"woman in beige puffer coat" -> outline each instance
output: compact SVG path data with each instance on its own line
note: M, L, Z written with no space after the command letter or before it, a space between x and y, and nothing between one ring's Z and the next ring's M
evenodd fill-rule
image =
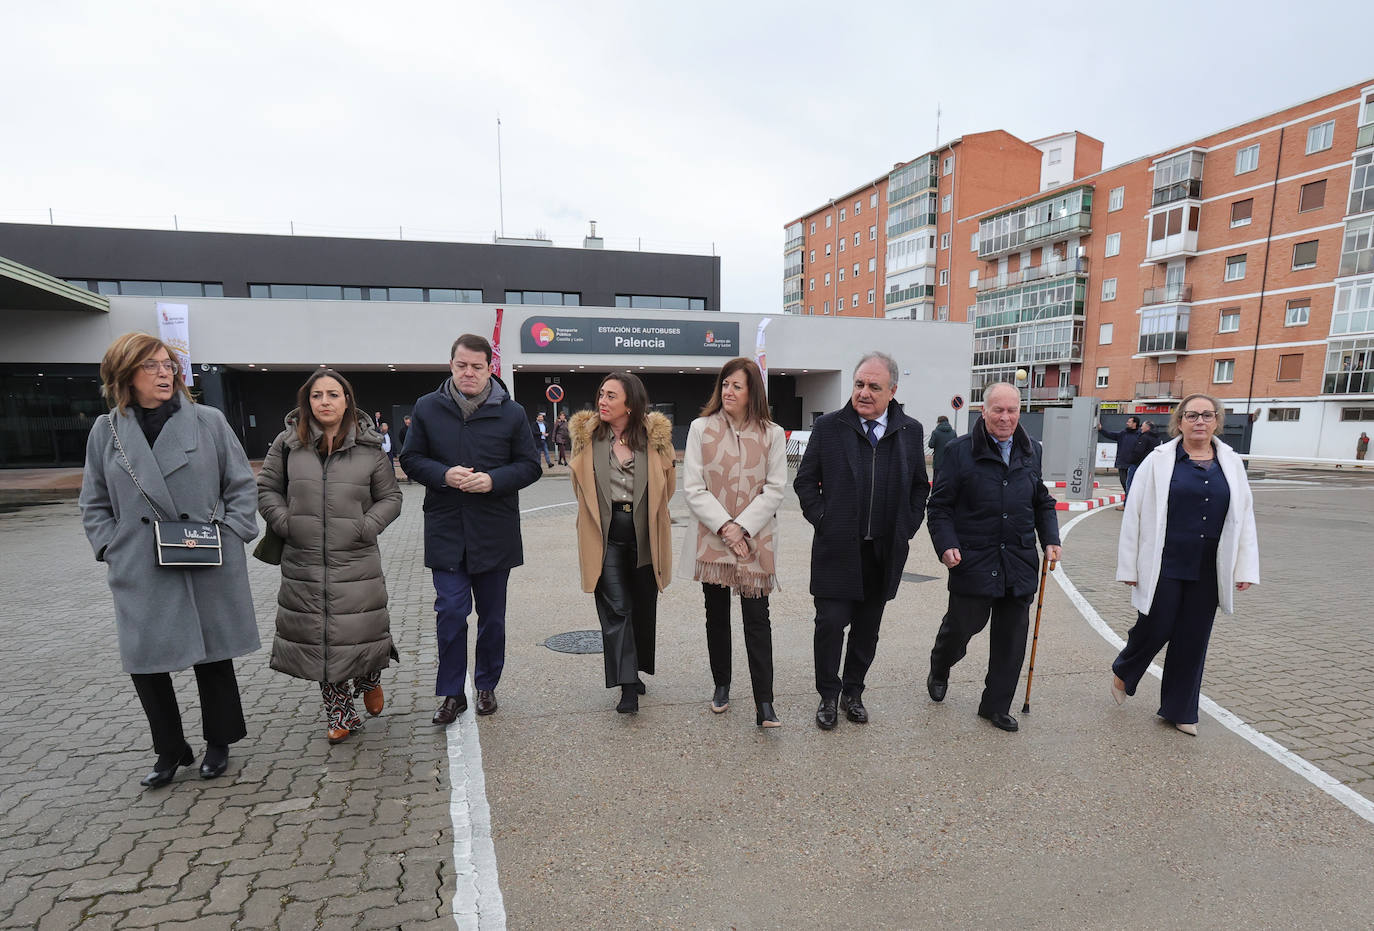
M376 716L383 708L380 672L397 656L390 633L386 591L377 539L381 531L399 516L402 498L390 461L381 448L381 439L368 415L358 409L351 385L337 372L321 368L299 389L297 408L285 417L286 429L273 441L258 477L259 509L270 528L284 540L276 628L270 664L273 669L321 683L330 743L337 743L362 726L352 698L362 694L368 713Z

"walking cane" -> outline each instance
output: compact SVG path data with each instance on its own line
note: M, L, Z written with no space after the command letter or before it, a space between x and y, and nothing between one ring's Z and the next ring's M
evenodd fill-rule
M1031 709L1029 700L1035 665L1036 647L1037 645L1044 600L1044 595L1047 576L1047 571L1052 570L1054 566L1046 554L1042 561L1037 608L1028 673L1025 700L1021 710L1022 714L1029 713Z

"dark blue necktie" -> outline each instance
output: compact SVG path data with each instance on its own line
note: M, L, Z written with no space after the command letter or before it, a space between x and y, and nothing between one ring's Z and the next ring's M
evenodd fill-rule
M875 433L877 424L877 420L869 420L864 423L868 439L871 445L876 448L878 444L878 438Z

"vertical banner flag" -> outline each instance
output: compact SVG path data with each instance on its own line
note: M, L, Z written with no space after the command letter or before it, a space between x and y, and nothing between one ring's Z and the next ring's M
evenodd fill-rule
M762 376L766 397L768 381L768 372L766 350L766 339L765 330L771 321L771 317L765 317L758 324L756 335L756 361Z
M189 305L184 304L156 302L156 310L158 317L158 333L160 338L172 348L186 384L188 387L193 385L194 375L191 366L188 323Z
M492 359L491 372L498 377L501 377L501 331L503 315L503 308L497 308L492 343Z

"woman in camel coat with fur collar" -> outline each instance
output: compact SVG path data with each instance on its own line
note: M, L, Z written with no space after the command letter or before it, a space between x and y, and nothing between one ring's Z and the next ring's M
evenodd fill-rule
M638 711L638 697L645 689L637 673L653 674L657 594L670 583L672 554L668 503L675 490L675 455L668 418L649 410L647 393L636 375L616 372L606 376L598 390L597 410L577 413L569 422L573 442L572 481L578 502L577 535L583 591L593 593L603 633L606 687L621 686L622 694L616 711L629 714Z

